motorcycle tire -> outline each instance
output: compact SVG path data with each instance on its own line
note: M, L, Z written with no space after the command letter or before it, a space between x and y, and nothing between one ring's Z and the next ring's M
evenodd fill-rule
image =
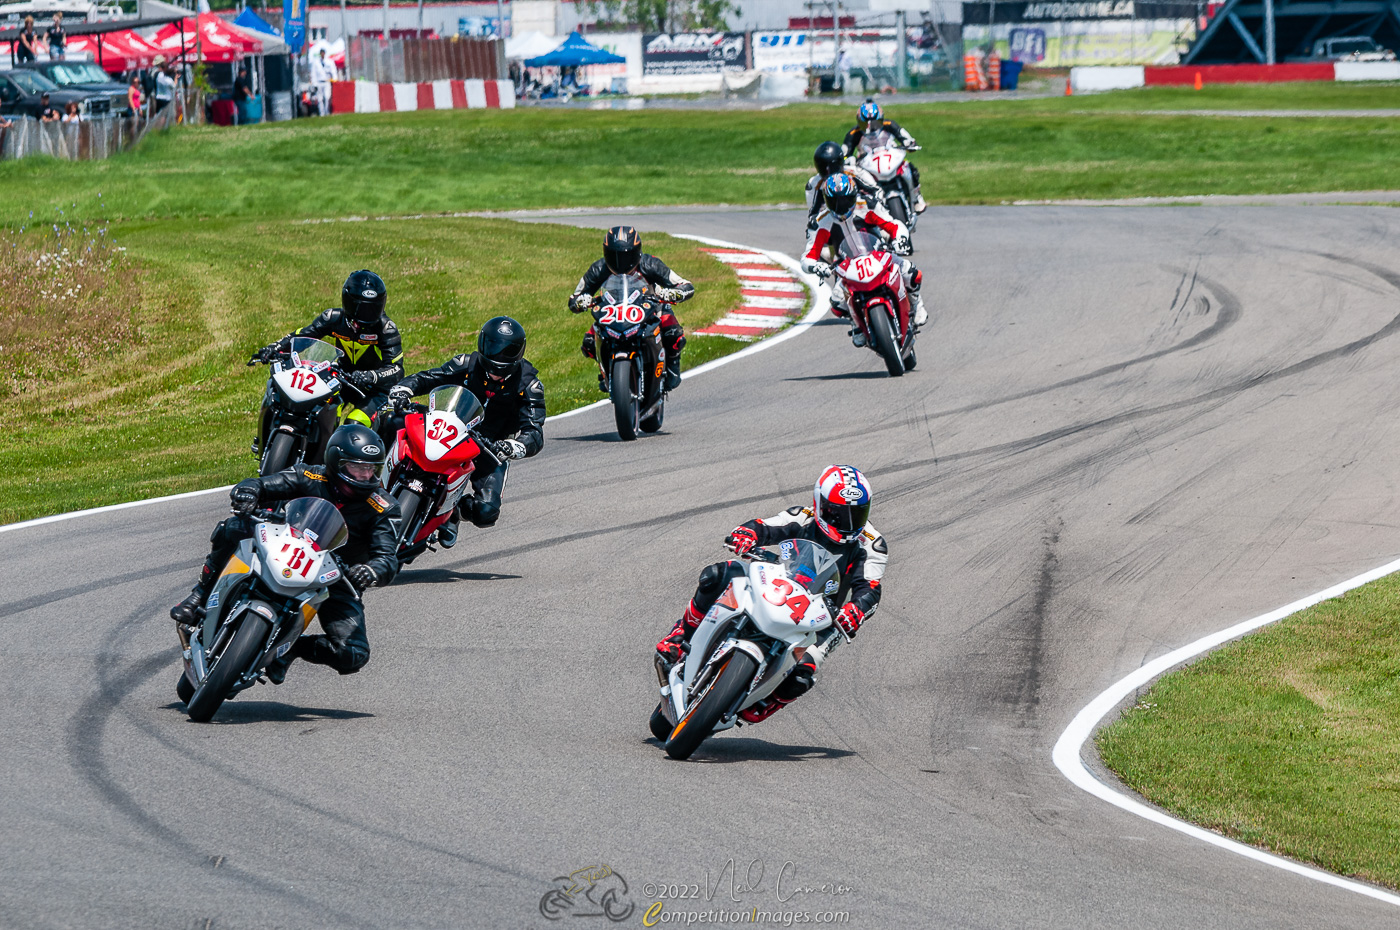
M286 468L293 464L293 456L295 445L295 437L288 433L279 431L274 435L262 460L259 475L263 477L273 474Z
M412 544L409 534L414 530L415 517L420 503L420 497L417 493L410 490L401 490L397 497L400 513L400 522L398 530L398 546L401 558L406 547Z
M653 414L639 421L639 427L642 432L647 433L654 433L660 430L663 424L665 408L665 395L658 402L658 406Z
M649 720L649 730L660 744L665 745L672 729L671 725L664 715L660 703L652 713Z
M902 196L889 197L887 203L888 210L892 217L909 229L909 212Z
M176 685L176 690L177 696L182 704L188 705L195 692L194 686L190 681L187 675L182 671Z
M904 367L906 371L913 371L916 367L917 363L917 359L914 348L910 348L907 353L904 359Z
M736 650L729 655L701 694L697 696L686 713L672 730L665 744L665 750L670 757L679 760L686 760L710 734L748 687L757 671L757 662L746 653Z
M198 688L187 703L187 714L193 722L206 722L211 719L228 696L231 689L258 655L266 643L271 626L265 618L251 611L245 611L240 625L221 654L214 662L202 686Z
M631 359L616 359L613 363L611 378L611 399L614 409L616 426L620 438L624 441L633 441L637 438L638 426L638 400L634 391L634 382Z
M877 306L869 315L868 323L875 349L885 361L888 373L892 377L900 377L905 371L905 367L889 315Z

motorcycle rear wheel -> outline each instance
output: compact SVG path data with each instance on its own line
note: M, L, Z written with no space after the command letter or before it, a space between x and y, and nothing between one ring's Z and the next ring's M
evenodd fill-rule
M665 408L665 396L663 395L658 402L658 405L654 413L647 417L640 420L639 427L642 432L649 433L654 433L660 430L663 424Z
M241 624L210 670L203 685L196 690L187 704L187 714L194 722L208 722L228 696L233 686L249 667L267 641L270 625L264 617L250 611L245 611Z
M182 671L176 686L176 693L181 703L188 705L195 692L194 686L190 681L187 675Z
M275 433L262 460L260 471L260 477L268 476L289 467L292 463L292 458L295 446L295 437L288 433L279 431Z
M631 359L622 358L614 361L611 376L611 400L614 408L615 420L619 436L624 441L632 441L637 438L638 426L638 401L634 391L634 382Z
M909 226L909 214L902 196L894 196L887 199L887 207L892 217L907 227Z
M893 329L891 320L887 312L877 304L868 315L868 323L875 349L885 361L888 373L892 377L900 377L906 370Z
M757 670L757 662L747 653L737 650L730 654L704 691L695 699L687 712L672 730L665 744L667 754L677 760L686 760L712 732L714 728L745 691Z
M649 720L649 727L650 731L660 744L665 745L672 729L671 725L664 715L660 703L652 713Z

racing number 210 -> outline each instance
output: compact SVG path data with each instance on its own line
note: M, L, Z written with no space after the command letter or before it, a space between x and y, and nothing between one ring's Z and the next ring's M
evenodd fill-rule
M785 579L779 578L773 580L771 591L767 590L763 592L764 599L777 606L786 606L790 612L790 619L795 623L801 622L810 604L810 599L806 594L794 593L795 589L793 584ZM769 594L777 594L776 598Z

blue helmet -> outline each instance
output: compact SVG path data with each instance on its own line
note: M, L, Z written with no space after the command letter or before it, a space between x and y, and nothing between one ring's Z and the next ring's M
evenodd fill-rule
M859 118L867 123L881 120L883 115L880 106L872 101L866 101L859 109Z
M821 187L823 199L828 209L840 219L845 219L851 215L854 210L858 197L857 189L852 178L843 172L828 177Z

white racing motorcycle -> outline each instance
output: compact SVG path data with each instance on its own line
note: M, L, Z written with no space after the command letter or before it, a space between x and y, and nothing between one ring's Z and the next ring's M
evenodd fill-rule
M858 149L859 166L873 176L885 194L886 206L893 217L905 225L911 233L915 230L918 217L909 198L913 183L906 183L906 176L912 169L907 163L907 151L890 133L881 131L863 136Z
M270 662L285 655L315 616L317 607L329 597L329 589L338 582L353 591L332 552L348 541L348 529L338 509L327 500L308 497L289 501L282 516L261 512L253 537L241 541L205 602L203 621L191 636L178 624L185 666L176 687L191 720L206 723L225 701L255 683Z
M834 622L833 605L827 600L841 588L838 558L813 540L798 539L780 542L777 556L764 548L749 550L745 576L735 578L693 633L685 660L670 664L656 657L661 699L650 720L650 730L672 758L687 759L710 734L736 726L739 712L769 697L805 655L811 655L818 667L847 635Z

